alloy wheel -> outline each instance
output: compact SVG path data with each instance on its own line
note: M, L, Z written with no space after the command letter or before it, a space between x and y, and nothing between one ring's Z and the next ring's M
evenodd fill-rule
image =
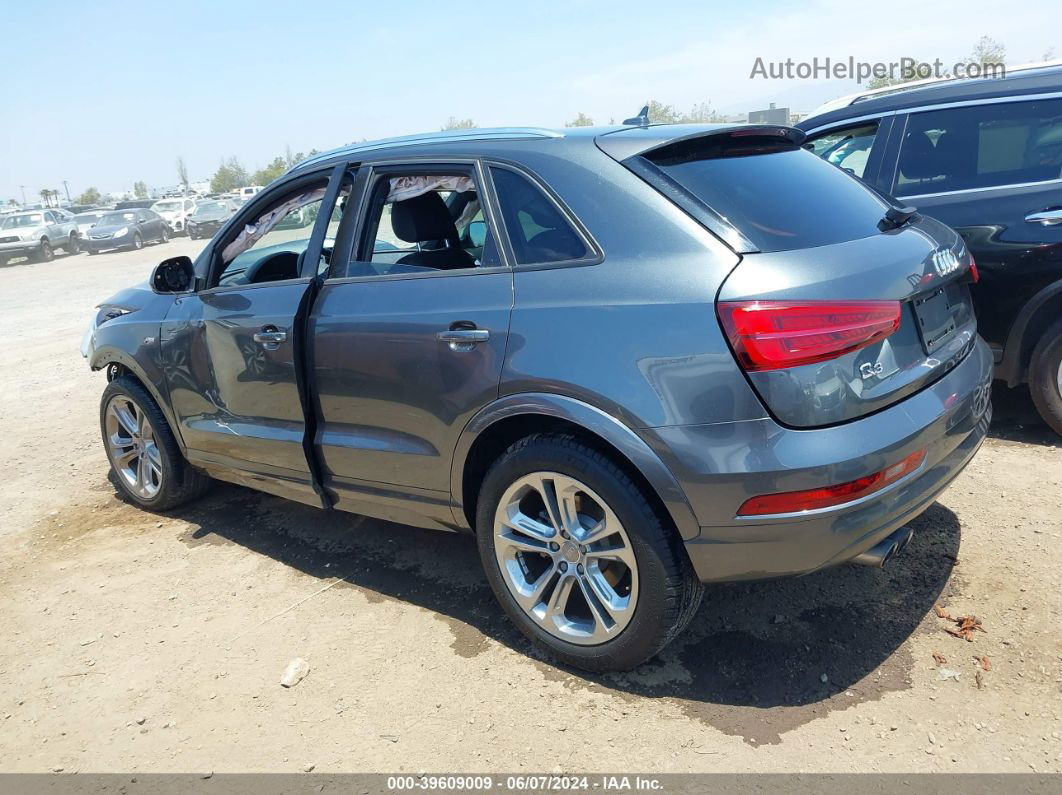
M115 471L132 493L144 499L151 499L159 493L163 482L161 452L155 439L154 430L147 416L136 403L122 396L116 396L108 404L105 417L106 442L109 456Z
M638 568L629 536L614 512L599 495L577 479L556 472L535 472L519 478L503 493L494 520L494 547L498 565L510 594L528 617L552 636L579 645L597 645L617 637L633 618L638 596Z

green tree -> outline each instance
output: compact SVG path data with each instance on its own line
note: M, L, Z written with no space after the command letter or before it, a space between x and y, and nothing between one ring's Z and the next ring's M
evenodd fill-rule
M694 105L691 109L689 113L683 115L682 122L687 123L715 123L723 121L723 116L714 110L709 102L705 101Z
M985 34L975 44L968 59L972 62L983 65L996 64L1005 64L1006 58L1006 50L1005 46Z
M650 100L648 104L649 109L648 114L649 121L652 123L677 123L681 121L681 113L673 106L669 104L665 104L657 100Z
M458 119L453 116L451 116L441 129L442 131L452 130L477 128L479 126L471 119Z
M176 162L176 167L179 183L179 185L186 187L189 185L189 180L188 171L183 156L178 156Z
M233 156L222 162L213 176L210 184L211 192L218 193L230 192L248 184L248 174L246 170L239 162L237 158Z
M580 112L575 119L569 122L565 123L565 127L572 127L593 126L593 119Z
M250 184L263 186L267 185L284 174L290 166L287 161L287 157L291 155L289 149L286 156L278 156L269 164L253 173L250 179Z
M8 200L7 204L10 206L19 206L19 204L18 200L12 198Z
M866 88L870 90L884 88L909 82L918 79L922 79L917 73L917 69L921 64L918 60L909 57L905 57L898 60L902 63L912 63L916 65L915 69L912 73L906 74L898 70L894 76L886 75L869 79L866 84Z
M94 187L88 187L77 199L77 203L81 205L92 205L99 204L102 199L101 193Z
M144 199L148 197L148 189L145 182L141 181L135 181L133 188L134 194L137 199Z

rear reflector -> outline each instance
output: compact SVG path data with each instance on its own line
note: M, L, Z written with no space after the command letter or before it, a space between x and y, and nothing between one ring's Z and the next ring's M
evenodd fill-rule
M763 495L752 498L743 503L738 512L738 516L747 516L792 513L834 506L855 500L880 490L913 472L921 466L926 456L926 449L921 449L888 468L867 476L842 484L800 491Z
M889 336L899 328L901 319L901 304L896 301L817 302L791 302L752 301L748 302L719 302L718 307L721 321L740 364L749 372L786 368L829 360L870 345Z

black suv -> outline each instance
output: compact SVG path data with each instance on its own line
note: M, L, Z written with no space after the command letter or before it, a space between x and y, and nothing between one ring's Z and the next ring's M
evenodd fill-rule
M1062 107L1062 64L1012 71L1004 78L953 80L874 91L832 102L798 125L808 133L807 148L879 189L953 227L963 236L976 261L981 279L973 291L979 330L994 351L995 375L1012 387L1028 381L1037 410L1052 428L1062 434Z

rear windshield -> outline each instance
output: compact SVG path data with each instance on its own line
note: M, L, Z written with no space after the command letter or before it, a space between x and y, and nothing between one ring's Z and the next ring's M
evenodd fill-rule
M761 251L778 251L820 246L871 236L879 233L878 225L887 206L856 179L811 153L791 144L763 144L763 139L729 139L725 142L685 143L651 153L648 158L668 176L732 224Z

